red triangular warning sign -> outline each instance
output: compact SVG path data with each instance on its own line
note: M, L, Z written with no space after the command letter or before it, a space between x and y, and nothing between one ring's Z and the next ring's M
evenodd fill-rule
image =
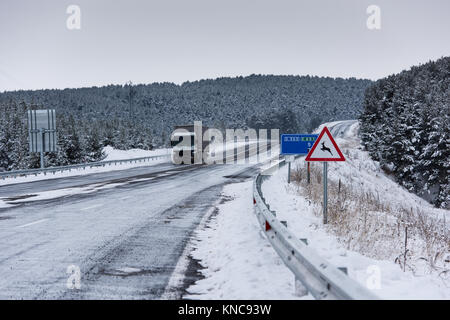
M318 138L312 147L305 160L308 161L346 161L343 155L328 129L325 125Z

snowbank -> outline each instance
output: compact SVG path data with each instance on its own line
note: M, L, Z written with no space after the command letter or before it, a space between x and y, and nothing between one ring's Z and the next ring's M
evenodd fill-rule
M106 155L105 159L103 161L121 160L126 159L131 159L136 158L153 156L169 154L172 149L165 148L150 150L137 149L121 150L116 149L110 146L105 146L107 147L102 148Z
M294 184L287 186L287 167L282 167L280 171L263 184L262 191L272 210L276 210L278 219L287 221L289 229L300 238L307 238L309 245L321 256L337 267L348 267L348 275L374 291L372 292L383 299L450 299L450 289L444 281L435 275L414 276L411 272L403 272L399 266L392 261L372 259L357 252L347 250L346 246L322 224L322 217L315 214L314 209L320 212L321 208L316 206L306 199L298 195L297 188ZM375 279L379 272L379 289Z
M199 263L207 269L200 270L205 279L200 280L186 290L190 293L182 298L191 299L298 299L294 294L294 276L285 266L260 230L253 210L252 195L252 181L235 184L225 186L223 192L224 203L217 206L217 214L212 216L206 228L197 231L194 236L192 257L201 261ZM308 295L305 299L312 299Z

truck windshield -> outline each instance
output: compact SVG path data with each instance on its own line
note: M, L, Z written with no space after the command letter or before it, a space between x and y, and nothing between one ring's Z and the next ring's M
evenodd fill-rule
M194 147L195 142L194 139L194 134L185 134L183 135L176 135L172 138L171 142L171 146L174 147L178 145L179 145L182 147ZM189 141L190 138L190 144L189 142L185 143L181 143L186 140L185 139Z

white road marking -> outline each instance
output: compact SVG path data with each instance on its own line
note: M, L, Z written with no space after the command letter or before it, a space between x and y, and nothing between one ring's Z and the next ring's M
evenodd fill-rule
M161 173L163 174L158 174L157 177L162 177L170 175L172 175L172 173Z
M2 199L0 199L0 208L6 208L11 207L17 205L14 203L6 202Z
M40 220L26 224L25 225L17 226L17 228L21 228L33 225L44 222L50 219L42 219Z
M97 208L102 206L102 204L98 204L96 205L92 205L94 206L86 207L79 210L84 210L82 211L87 210Z
M194 246L193 239L190 239L186 245L177 263L161 296L160 300L165 300L182 299L182 296L179 290L185 278L186 271L188 267L189 261L189 254L194 250ZM209 210L205 213L198 225L193 231L193 234L195 234L197 230L203 229L207 224L211 215L217 207L223 197L219 197L213 204Z
M122 273L136 273L142 271L141 269L129 267L126 267L117 269L116 270Z

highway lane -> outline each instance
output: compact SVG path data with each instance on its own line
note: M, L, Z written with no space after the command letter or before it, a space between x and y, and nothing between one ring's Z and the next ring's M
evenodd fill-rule
M258 171L257 167L249 165L175 166L169 164L147 167L143 167L117 172L105 173L24 184L26 192L36 189L43 191L58 187L70 187L94 183L111 183L113 187L86 194L78 194L41 201L26 202L18 206L0 210L0 299L154 299L160 297L193 231L205 214L213 208L224 184L250 178ZM81 290L68 289L66 284L69 276L66 272L70 264L79 267L81 272ZM3 197L23 192L19 185L11 185L12 191L1 187Z
M213 210L224 184L250 179L259 169L254 165L173 166L171 162L157 165L110 172L9 185L0 187L0 197L16 197L20 195L72 188L88 188L93 185L107 186L88 193L82 192L36 201L31 198L13 207L0 209L0 299L157 299L161 297L180 258L195 229L203 218ZM80 290L67 288L68 275L67 268L73 265L80 268ZM345 134L353 121L349 121L329 128L334 136Z
M12 197L23 194L30 194L59 189L85 186L91 184L96 184L111 181L118 181L128 179L134 179L143 178L151 176L155 176L162 173L175 173L181 170L185 170L192 166L177 166L169 162L148 166L142 166L121 170L94 173L75 176L54 178L22 183L17 183L6 185L0 185L0 198L8 197Z
M16 183L4 185L0 185L0 199L17 198L24 195L31 195L46 191L73 188L87 187L93 185L131 182L143 179L154 178L176 174L181 171L191 170L201 165L174 165L171 161L166 162L148 166L142 166L120 170L109 171L94 173L78 175L67 177L53 177L49 172L46 179L21 183ZM236 156L234 153L231 157L225 158L225 153L223 162L231 160L232 163ZM239 152L243 155L242 150L235 149L235 153ZM248 146L246 146L244 152L248 154Z
M358 122L357 120L345 120L340 122L339 122L329 128L330 132L334 138L346 137L345 136L345 135L352 125Z

